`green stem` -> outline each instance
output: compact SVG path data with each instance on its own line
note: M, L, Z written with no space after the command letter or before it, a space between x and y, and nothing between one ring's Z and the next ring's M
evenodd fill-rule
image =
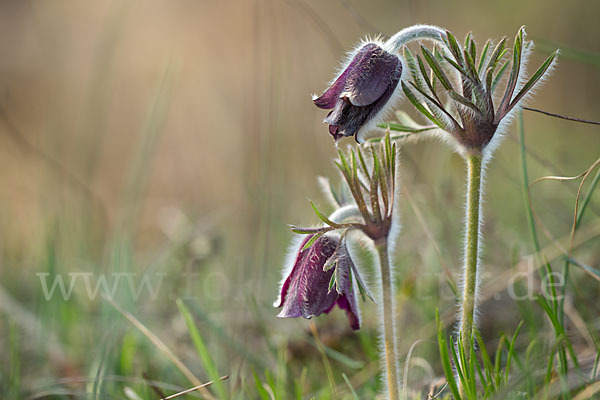
M375 242L375 244L379 257L381 270L382 298L382 306L383 310L382 315L383 334L385 363L386 367L386 377L388 392L388 399L395 400L399 398L396 349L396 343L394 321L394 312L393 283L391 278L391 274L388 251L387 236Z
M477 274L479 251L479 232L480 216L482 160L480 155L470 155L467 157L468 175L467 214L466 219L466 235L465 258L464 276L463 281L464 286L461 311L461 327L460 334L466 356L470 355L471 338L473 334L474 316L476 299L477 283L478 279Z

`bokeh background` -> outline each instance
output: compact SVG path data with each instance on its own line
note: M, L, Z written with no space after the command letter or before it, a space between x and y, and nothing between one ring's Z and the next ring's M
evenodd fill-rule
M310 94L323 91L346 51L366 35L389 35L414 23L437 24L462 37L471 30L481 46L487 38L512 37L522 24L537 44L530 71L558 46L564 54L551 78L538 90L533 107L584 118L598 119L600 84L600 1L508 1L488 2L417 0L340 0L0 1L0 375L2 398L134 398L158 398L144 378L156 381L166 394L192 385L163 352L100 295L91 301L81 281L67 302L56 293L48 302L44 297L39 273L69 278L68 273L94 273L93 278L119 272L148 274L155 285L160 274L166 274L155 300L145 292L135 301L124 284L118 288L114 300L160 338L201 381L209 380L206 365L196 353L175 299L183 298L221 375L231 376L224 384L233 398L259 398L255 378L282 399L299 392L301 398L328 398L327 364L331 366L340 397L349 394L341 373L346 374L363 399L378 392L375 305L363 305L364 329L353 334L340 310L314 320L319 335L313 335L306 320L279 320L271 305L276 296L282 261L292 236L287 225L316 223L307 198L328 209L315 181L319 175L338 179L331 159L337 152L322 122L323 112L312 105ZM457 275L461 253L464 162L440 142L424 141L402 145L404 198L401 210L405 228L396 250L400 269L397 280L402 358L417 338L427 341L415 349L411 386L420 391L441 375L433 340L435 307L453 314L444 268ZM514 123L488 174L485 213L487 242L485 260L489 281L517 264L532 251L525 215L518 137ZM600 156L599 128L525 112L524 117L530 180L545 175L578 175ZM534 188L533 205L553 237L562 238L570 232L577 183L546 182ZM480 317L483 333L512 331L526 310L542 331L545 323L534 304L517 304L501 293L485 303ZM572 300L593 331L598 331L597 283L580 271L574 271ZM600 259L597 224L600 200L595 194L584 222L593 228L575 254L588 265L597 266Z

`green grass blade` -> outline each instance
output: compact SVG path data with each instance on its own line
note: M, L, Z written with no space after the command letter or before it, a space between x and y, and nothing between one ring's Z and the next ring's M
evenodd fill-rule
M126 206L120 208L117 217L117 229L125 235L131 235L133 231L139 222L144 192L149 184L150 174L152 170L152 162L156 153L160 137L163 132L167 120L173 86L174 67L170 62L165 68L160 81L156 87L156 91L151 101L147 116L137 139L136 150L131 158L130 165L125 178L125 182L120 201Z
M221 377L207 347L206 346L189 310L181 299L177 299L176 304L181 314L185 321L190 336L202 363L203 366L210 380L214 382L211 387L214 388L220 399L229 399L227 392L223 383L220 378Z
M161 339L152 332L136 318L130 313L121 308L116 302L109 298L104 298L108 302L145 336L150 341L154 344L156 348L164 354L177 368L194 386L200 386L202 383L180 359L171 351ZM206 397L210 399L214 398L210 392L204 387L199 388L199 392Z
M536 49L547 54L553 53L557 48L561 48L561 59L567 59L598 67L600 67L600 53L582 49L576 48L572 46L562 44L552 41L540 38L535 38Z
M479 331L475 329L475 334L480 346L479 346L483 363L483 368L485 372L487 379L488 384L494 384L493 377L493 370L494 368L486 348L482 337Z
M522 111L519 111L518 118L518 125L520 149L521 161L522 183L522 189L524 204L529 228L532 241L536 254L540 254L540 246L532 210L531 209L531 201L528 188L529 188L529 182L527 166L524 132L524 124Z
M441 325L439 314L439 310L436 309L436 320L438 340L439 351L442 364L449 388L456 400L462 399L461 398L455 378L450 359L448 352L448 346L442 324Z
M20 339L18 329L16 323L11 320L8 321L9 337L9 359L8 364L10 367L10 372L8 386L8 393L5 393L8 398L15 399L20 398L21 388L21 364Z
M353 399L355 400L359 400L359 398L351 384L351 383L345 373L342 373L342 376L351 393Z
M264 387L263 383L260 379L256 373L256 372L253 368L252 371L254 377L256 390L258 394L262 400L271 400L271 397L267 391Z
M100 361L97 367L92 390L92 398L96 400L100 397L100 389L102 385L105 368L106 359L109 354L111 349L110 342L110 338L108 338L106 342L103 346L100 357Z
M506 365L505 369L505 380L508 381L509 371L510 371L510 367L514 352L514 348L516 340L517 337L520 330L523 325L523 321L521 321L518 325L513 336L509 346L508 347L508 353Z
M552 372L553 372L554 361L554 357L556 352L556 347L558 346L553 346L553 347L549 355L546 369L546 373L544 381L546 385L549 385L552 380L553 376Z
M494 361L494 373L496 384L498 387L500 385L502 376L501 373L501 368L502 352L504 345L505 338L504 334L502 334L499 339L498 345L496 351Z
M567 261L571 264L579 267L597 279L600 280L600 270L597 269L586 264L580 262L575 259L571 258L568 258Z
M462 388L468 389L469 386L465 376L464 369L465 365L464 360L464 351L460 335L459 334L456 345L452 342L450 346L452 359L454 363L456 373L457 373ZM469 397L467 392L467 398ZM457 351L457 346L458 348L458 354Z
M327 375L327 379L329 383L330 390L330 394L333 398L337 398L336 385L332 368L330 363L326 352L324 346L320 340L316 325L312 321L310 324L310 328L318 350L321 356L322 362Z
M600 168L592 180L592 181L589 187L588 191L582 201L578 211L575 227L576 230L579 226L585 211L591 199L591 197L594 192L600 181Z
M479 361L476 357L474 357L475 369L479 378L481 385L484 389L484 391L488 391L490 387L490 383L488 381L488 377L486 376L482 370L483 369Z
M304 392L304 388L306 383L306 379L308 371L308 367L304 366L300 375L300 379L294 380L294 386L295 390L296 400L302 400L303 398Z
M598 350L594 361L594 364L591 377L592 380L596 380L597 376L598 368L600 364L600 350Z
M477 398L477 378L475 370L475 363L476 357L474 343L474 338L475 337L471 336L470 343L470 352L468 362L468 380L471 394L473 398Z

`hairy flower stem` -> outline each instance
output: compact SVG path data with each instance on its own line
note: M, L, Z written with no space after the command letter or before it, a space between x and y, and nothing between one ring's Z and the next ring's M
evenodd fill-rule
M393 288L393 284L391 276L391 269L389 259L387 236L376 241L375 244L379 257L381 272L382 298L382 311L381 315L383 328L383 344L385 360L388 397L391 400L398 400L398 383L395 329L395 322Z
M465 260L463 284L464 285L461 312L461 324L460 335L463 345L465 355L469 358L470 352L471 340L473 333L475 308L478 279L479 241L481 190L482 159L480 155L467 155L468 176L466 230Z

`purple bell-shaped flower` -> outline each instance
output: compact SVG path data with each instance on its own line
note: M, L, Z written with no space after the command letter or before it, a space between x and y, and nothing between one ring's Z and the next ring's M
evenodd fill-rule
M363 141L365 133L384 117L389 107L395 103L394 99L402 73L402 63L399 57L385 50L380 43L371 42L365 44L355 52L349 63L326 91L320 96L312 98L314 103L319 108L331 110L323 122L329 124L329 131L336 141L345 136L354 136L358 142Z

